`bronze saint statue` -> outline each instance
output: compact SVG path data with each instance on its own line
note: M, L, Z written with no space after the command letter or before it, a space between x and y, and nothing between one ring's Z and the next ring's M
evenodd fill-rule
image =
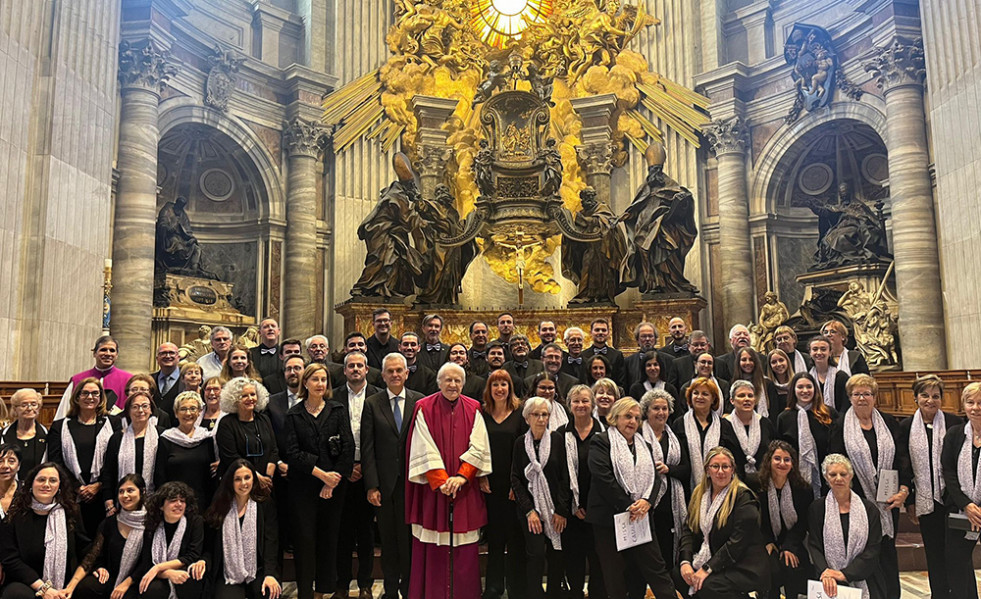
M625 225L627 233L627 253L622 269L621 280L625 286L639 288L642 293L649 294L671 292L694 293L699 292L684 276L686 256L694 244L697 234L694 213L694 200L691 192L666 175L662 170L666 155L663 145L654 142L644 153L649 166L646 181L620 219Z
M818 247L814 255L815 263L810 270L822 270L850 265L877 262L890 259L883 219L865 202L860 199L852 198L849 186L846 182L840 182L838 190L838 203L822 204L812 199L806 201L806 206L819 217L819 234Z
M494 158L493 152L489 147L489 143L485 138L479 141L479 149L474 157L472 166L475 182L481 197L491 198L496 192L494 184L492 169Z
M539 195L546 198L557 196L561 187L563 175L563 169L561 155L556 146L556 140L550 137L546 142L546 147L539 151L539 157L544 165L542 176L544 180L539 191Z
M569 303L613 303L615 296L624 290L620 282L618 265L622 263L627 250L625 240L616 216L606 205L597 201L596 192L591 186L580 191L582 209L574 218L575 229L586 235L602 234L602 239L592 242L581 242L565 237L562 243L562 274L578 285L579 293Z
M185 209L188 200L180 195L176 200L165 203L158 214L155 232L155 258L157 271L162 273L169 272L184 275L217 280L217 276L202 267L202 258L200 245L192 231L189 218Z
M351 291L353 296L384 298L404 298L415 293L414 281L422 275L426 262L423 253L427 244L423 235L424 222L417 211L417 203L421 200L408 157L401 152L392 159L398 180L381 190L379 202L358 228L358 237L367 244L367 253L363 272Z
M417 203L417 209L425 225L423 229L428 248L427 263L420 285L421 291L416 300L418 304L441 305L457 305L461 289L461 282L469 264L477 254L476 242L472 240L457 247L440 245L440 239L459 235L462 231L463 225L455 205L455 200L446 184L439 184L435 190L434 200L420 199Z

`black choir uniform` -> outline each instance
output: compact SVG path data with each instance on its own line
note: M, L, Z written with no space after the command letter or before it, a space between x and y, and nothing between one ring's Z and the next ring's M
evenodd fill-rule
M425 396L431 395L438 390L438 386L435 372L417 361L416 364L408 365L408 373L405 383L405 387L421 393Z
M841 571L848 581L847 586L852 583L864 580L868 585L871 599L893 599L899 595L888 595L880 561L880 552L882 545L882 527L879 512L874 503L861 496L861 506L852 504L850 510L865 509L868 522L868 538L865 548ZM818 498L812 504L809 511L809 534L807 538L807 545L813 564L813 571L818 576L829 567L825 553L824 527L825 519L825 498ZM850 520L850 514L840 514L843 536L847 544ZM852 489L860 495L860 491L856 489L857 481L853 480Z
M423 342L417 354L417 362L427 367L435 373L438 373L439 369L448 361L449 353L449 345L441 342L435 344L431 344Z
M368 365L379 369L383 369L383 360L385 356L391 353L398 353L399 349L399 340L390 335L387 342L383 343L373 334L366 339L366 353Z
M584 349L582 353L584 363L588 361L592 356L598 354L604 356L610 364L611 372L607 372L607 377L615 381L620 387L624 387L626 379L626 368L623 353L619 350L607 344L606 346L600 347L594 345ZM588 373L583 373L584 377L588 378Z
M791 486L792 501L797 517L797 523L788 529L786 521L780 515L780 532L775 537L772 526L767 489L758 493L760 509L760 525L765 545L774 544L777 550L768 555L770 563L771 583L770 587L773 595L778 596L781 586L785 587L785 597L794 598L801 594L807 595L807 580L814 576L808 553L805 546L805 539L808 529L809 509L814 500L810 486ZM780 555L786 550L798 557L799 565L796 569L786 565ZM786 480L785 485L791 485L790 480Z
M525 386L525 379L544 371L544 364L539 360L530 359L520 362L513 360L506 362L501 368L509 373L514 384L514 389L515 393L519 398L523 398L527 392L535 391Z

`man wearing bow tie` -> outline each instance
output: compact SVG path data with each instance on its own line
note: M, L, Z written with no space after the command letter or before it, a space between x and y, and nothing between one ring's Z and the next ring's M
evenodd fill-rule
M259 329L260 344L250 349L251 361L264 381L267 376L282 372L282 362L279 355L280 328L276 320L267 317L260 322Z
M670 338L663 348L661 348L662 353L669 355L673 358L678 357L683 357L689 354L688 326L682 317L674 317L670 319L668 326Z
M542 349L542 361L544 370L556 378L557 396L564 400L567 398L568 391L574 386L580 383L579 379L572 376L561 370L564 362L567 362L565 353L557 343L549 343ZM524 384L526 389L532 384L536 373L525 376Z
M443 319L437 314L429 314L424 317L423 322L423 334L425 338L425 343L417 357L420 364L421 364L436 372L448 359L449 346L441 342L440 336L443 326Z
M626 381L625 370L625 362L622 352L608 345L610 334L610 322L604 318L596 318L591 324L591 333L592 345L583 351L583 357L587 359L597 354L603 355L611 365L612 372L607 374L619 385L623 387Z
M532 350L529 356L534 359L543 359L542 353L545 346L556 342L557 334L556 324L552 321L543 321L539 323L538 331L538 335L540 339L540 344Z
M563 359L561 371L574 377L578 380L582 380L582 367L584 360L582 355L584 342L584 333L582 329L578 327L570 327L565 330L563 338L569 354Z
M361 464L368 501L375 507L382 548L381 558L384 581L383 599L398 599L400 591L403 598L407 598L410 572L410 531L405 522L405 490L404 471L406 439L415 404L423 395L404 387L407 370L406 360L402 354L394 353L384 357L382 373L386 389L365 399L361 423Z
M404 332L400 338L399 345L399 351L406 359L408 373L405 384L408 388L426 395L434 393L437 389L435 372L419 362L417 358L420 349L419 336L414 332Z
M480 376L485 376L490 370L487 359L488 347L488 326L484 323L479 321L475 321L470 324L469 331L472 345L468 353L468 358L471 372Z
M532 376L544 370L542 361L529 358L530 345L526 335L512 335L510 342L512 359L503 365L503 369L510 374L515 388L515 393L520 397L525 397L525 380L528 376Z

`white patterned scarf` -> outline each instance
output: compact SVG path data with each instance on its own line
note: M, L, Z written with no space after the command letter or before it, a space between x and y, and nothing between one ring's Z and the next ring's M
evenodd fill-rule
M615 477L620 486L630 495L632 501L649 498L655 483L655 471L652 457L641 435L634 435L634 454L631 453L628 442L618 429L611 427L607 430L610 443L610 455Z
M974 433L972 425L969 420L964 426L964 432L965 438L958 456L957 469L958 480L962 491L976 504L981 504L981 460L979 460L977 469L972 468L973 460L972 454L973 448L973 439Z
M700 548L693 558L692 566L696 572L703 567L712 557L710 545L710 535L717 513L723 504L732 486L732 482L718 493L713 500L711 496L711 486L704 491L700 504L699 525L702 536L702 542ZM694 594L694 589L689 589L689 595Z
M44 554L43 575L44 579L51 582L55 589L63 589L65 585L65 580L68 556L68 534L66 516L63 506L57 500L47 505L32 498L31 510L47 515L44 539L45 555Z
M823 401L828 407L837 409L835 402L835 379L839 368L829 365L826 375L825 381L822 387ZM816 366L810 369L810 373L816 382L820 381L817 371Z
M230 508L223 521L222 536L224 551L224 577L226 584L237 585L251 582L256 578L257 566L257 503L250 498L247 503L243 522L239 523L238 506L237 501L232 501Z
M569 423L569 416L564 406L561 402L554 400L550 401L549 432L557 431Z
M829 492L825 499L825 507L823 531L826 560L829 568L840 571L844 569L857 557L863 552L868 541L868 516L864 504L854 491L850 491L849 532L846 545L844 537L838 503L833 493ZM854 586L861 589L863 599L870 599L868 584L864 579L860 581L848 581Z
M692 467L691 484L692 489L700 483L704 475L703 465L705 456L709 450L719 445L721 433L721 419L715 416L710 412L709 416L711 422L706 433L704 444L701 440L694 410L688 410L683 417L684 428L689 448Z
M853 406L846 411L843 423L844 442L847 453L852 462L857 477L867 498L874 502L879 511L884 536L893 537L894 533L892 516L885 503L875 502L877 495L879 471L893 469L893 462L895 455L895 444L889 430L877 409L872 410L872 419L877 441L878 464L873 463L870 450Z
M562 550L560 533L554 527L552 518L555 513L555 507L551 497L549 485L544 472L544 466L547 462L551 452L551 435L548 430L541 436L537 453L534 446L534 437L532 431L528 430L524 436L524 446L529 463L524 470L525 477L528 481L535 508L542 522L543 529L555 550Z
M928 439L926 425L918 408L912 419L909 438L909 447L916 491L915 504L916 515L920 516L932 513L936 503L943 503L942 497L945 487L940 460L943 442L946 432L944 412L938 409L931 424L933 429L932 442Z
M155 425L151 422L146 425L144 436L143 461L141 475L146 483L148 492L153 492L153 479L159 435ZM136 439L132 423L125 427L121 440L118 458L118 475L119 479L127 475L136 473L137 456L136 451Z
M146 513L144 509L130 511L121 509L117 515L117 520L132 529L126 539L120 562L120 568L113 586L115 588L130 575L138 559L142 549L144 525Z
M166 539L165 524L162 522L157 528L152 539L151 554L152 560L154 564L158 564L177 559L180 553L180 549L187 525L187 519L183 515L169 544ZM172 582L169 582L170 593L168 599L177 599L176 590Z
M808 412L813 409L813 401L807 404L797 403L797 410L798 446L799 451L800 469L802 476L811 486L814 497L821 497L821 477L818 452L816 447L816 443L811 430Z
M726 418L732 423L732 427L742 450L746 458L745 473L755 473L757 470L756 457L755 457L761 442L761 430L760 421L762 416L758 413L753 412L748 433L746 427L734 412L727 415Z
M572 493L572 512L574 513L578 511L580 507L580 489L578 484L579 462L577 432L571 431L567 431L564 436L566 451L566 459L570 480L570 486Z
M673 543L674 557L678 555L680 537L687 518L687 506L683 487L681 481L674 477L669 477L664 474L656 473L661 482L656 498L651 507L652 510L658 506L670 485L673 522ZM662 462L670 467L677 466L681 461L681 448L679 440L670 427L665 425L663 435L668 435L668 445L667 456L664 455L661 445L649 423L645 421L642 430L644 438L652 448L652 458L656 466L657 462Z
M214 436L216 430L209 430L198 425L192 431L192 435L188 435L177 427L173 427L166 430L159 436L181 447L188 449L193 448Z
M760 389L756 390L759 399L758 400L755 407L755 412L762 417L769 417L769 399L767 395L765 383Z
M65 465L78 481L83 481L76 448L69 424L71 419L67 418L62 422L61 441L61 448ZM109 418L105 418L102 426L96 437L96 445L90 470L90 483L97 481L101 472L108 442L114 432Z
M847 348L842 351L842 353L837 358L837 369L844 372L851 377L850 359Z
M772 480L768 484L767 494L768 498L768 507L771 529L776 540L786 524L786 530L792 529L798 521L798 516L793 502L792 485L788 479L778 492Z
M793 354L794 362L794 372L803 372L807 371L806 361L805 360L802 353L798 350L795 349Z

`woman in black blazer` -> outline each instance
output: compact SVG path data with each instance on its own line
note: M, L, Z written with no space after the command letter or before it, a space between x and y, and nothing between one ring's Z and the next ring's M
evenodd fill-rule
M298 599L312 599L316 582L316 593L332 593L336 591L336 554L345 487L337 484L352 473L354 464L354 441L346 407L331 398L329 372L323 364L315 363L308 366L301 377L298 397L303 399L288 411L285 422L286 443L290 485L289 501L294 518L292 536L294 540Z
M817 398L841 414L845 413L850 406L850 400L846 386L849 376L847 372L838 369L836 360L831 355L831 342L826 336L817 336L809 339L808 346L809 354L814 364L809 372L818 384Z
M746 380L753 384L758 400L756 411L768 419L775 426L779 413L783 408L777 388L773 381L765 375L766 371L760 356L755 350L749 347L736 350L734 370L732 374L732 384L737 380Z
M663 380L667 375L668 367L663 356L657 351L648 351L642 357L642 364L646 378L631 385L628 395L639 401L649 391L657 389L665 390L677 401L678 395L678 389L672 384Z
M760 400L757 389L750 380L736 379L730 387L730 401L734 409L723 418L730 422L737 442L738 452L733 452L742 468L736 474L755 493L759 493L760 489L758 474L771 440L776 437L775 428L770 418L764 417L757 411Z
M688 509L688 521L681 534L679 556L680 566L675 573L678 587L684 597L692 591L695 598L744 598L749 591L765 593L768 589L770 579L769 564L759 524L759 508L753 493L738 479L736 461L731 451L723 447L715 447L709 451L702 466L704 475L700 484L693 490Z
M204 522L199 514L194 491L185 483L173 481L164 484L147 499L146 506L146 516L141 559L132 578L140 583L129 588L126 599L135 599L138 592L141 599L167 599L173 590L179 599L200 599L203 595L206 564L203 558L204 542Z
M219 456L218 476L222 476L230 463L240 458L248 459L256 468L259 484L271 492L276 466L280 458L271 420L265 412L269 399L268 391L259 381L239 376L225 384L221 393L221 408L228 416L219 419L215 435Z
M794 375L789 383L787 408L779 415L777 422L777 433L780 438L790 444L798 452L801 475L809 482L815 498L823 495L822 490L826 491L820 467L828 453L832 428L838 417L838 413L822 401L818 384L812 375L806 372L799 372Z
M759 481L762 490L759 496L760 512L760 525L770 562L772 590L774 596L778 596L782 586L786 597L794 598L807 592L807 581L812 575L812 568L804 543L807 532L809 509L814 500L810 485L801 477L797 453L789 443L779 440L771 442L760 466Z
M674 587L660 551L656 533L651 523L650 511L658 491L658 481L651 451L639 432L642 420L640 404L630 397L618 400L612 407L607 417L610 428L594 436L589 451L588 462L592 478L585 520L593 525L596 549L603 572L608 598L613 599L625 599L627 595L627 581L624 575L628 562L633 572L650 586L656 597L674 597ZM617 550L614 522L614 515L629 512L632 521L646 521L651 528L652 541L620 551Z
M549 431L549 418L551 410L551 400L533 396L524 402L522 413L529 430L515 440L511 470L511 489L514 493L519 520L523 520L523 529L526 553L526 574L527 586L523 597L543 598L542 583L547 554L549 565L548 597L558 597L561 592L562 569L561 553L561 536L571 515L569 511L570 482L565 453L565 439L562 433ZM541 461L544 453L545 461Z
M281 592L278 576L278 533L275 504L269 500L269 494L258 485L254 466L246 460L240 459L232 463L221 480L214 499L205 516L208 527L206 533L206 560L210 574L209 596L219 599L277 599ZM250 549L255 551L254 556L247 553Z
M76 567L76 551L84 547L88 541L83 532L74 490L68 474L62 467L51 462L44 462L28 472L11 505L7 517L0 524L0 562L3 568L4 582L0 596L4 599L56 599L74 591L71 576ZM48 552L56 550L64 552L59 558L65 569L48 570ZM45 543L50 530L60 543Z

